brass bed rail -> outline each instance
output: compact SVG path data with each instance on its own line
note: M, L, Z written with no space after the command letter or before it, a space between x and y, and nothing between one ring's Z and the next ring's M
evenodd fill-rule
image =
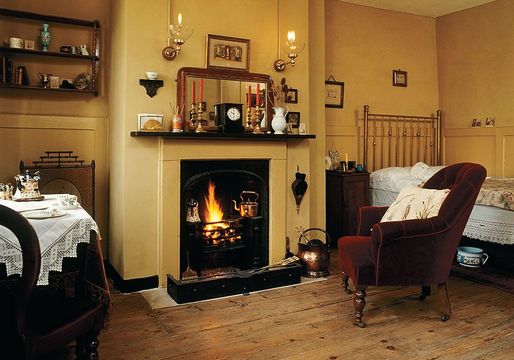
M441 165L441 111L437 110L434 116L417 116L382 114L373 114L369 112L369 105L364 105L364 156L363 161L365 169L370 172L386 167L399 166L410 166L421 160L429 165Z

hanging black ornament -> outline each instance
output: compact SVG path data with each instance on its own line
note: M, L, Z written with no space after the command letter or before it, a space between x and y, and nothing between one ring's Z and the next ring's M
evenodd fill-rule
M300 206L300 204L306 191L308 187L308 185L306 181L305 182L306 174L304 173L300 173L299 171L299 167L297 167L297 171L295 175L295 179L291 185L293 193L295 198L296 204L297 214L299 214Z

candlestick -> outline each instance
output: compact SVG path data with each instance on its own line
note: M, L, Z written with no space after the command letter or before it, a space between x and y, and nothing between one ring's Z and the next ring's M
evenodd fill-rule
M200 86L199 93L199 102L203 102L203 79L200 79L199 82L199 88Z
M191 107L189 114L190 114L189 119L189 126L195 126L196 124L197 119L197 115L196 106L194 102L193 104L192 102Z
M202 102L199 102L198 104L197 115L197 121L198 123L195 133L203 133L207 131L203 129L202 121L203 123L203 113L204 111ZM202 80L200 80L200 89L202 89ZM200 91L200 94L202 94L202 91Z
M252 127L252 119L251 108L249 105L247 108L247 112L246 116L247 118L246 125L247 125L246 127L251 129Z
M260 84L257 84L256 93L256 106L259 106L260 104Z
M192 83L192 103L196 103L195 94L195 87L196 83L194 80Z
M258 104L255 107L255 121L253 134L263 134L263 132L260 127L260 112L261 110Z

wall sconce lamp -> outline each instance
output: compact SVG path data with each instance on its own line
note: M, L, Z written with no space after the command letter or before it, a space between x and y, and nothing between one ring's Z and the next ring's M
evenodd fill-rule
M182 14L178 13L177 24L170 24L168 28L168 45L162 50L162 54L164 58L168 60L172 60L179 54L181 50L181 46L190 38L193 33L193 29L189 28L188 26L182 25ZM175 45L169 45L171 40Z
M285 44L285 52L290 60L286 62L286 61L281 59L277 59L274 63L274 68L277 72L281 72L285 70L286 66L290 64L293 68L297 58L299 54L304 50L305 44L304 44L299 47L296 42L296 36L294 30L290 30L287 34L287 40Z

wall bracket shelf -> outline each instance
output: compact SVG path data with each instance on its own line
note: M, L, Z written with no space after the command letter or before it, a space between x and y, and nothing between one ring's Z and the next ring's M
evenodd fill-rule
M145 87L147 95L150 97L152 97L156 95L158 88L163 87L164 83L163 84L163 80L156 80L140 79L139 82L140 85Z

